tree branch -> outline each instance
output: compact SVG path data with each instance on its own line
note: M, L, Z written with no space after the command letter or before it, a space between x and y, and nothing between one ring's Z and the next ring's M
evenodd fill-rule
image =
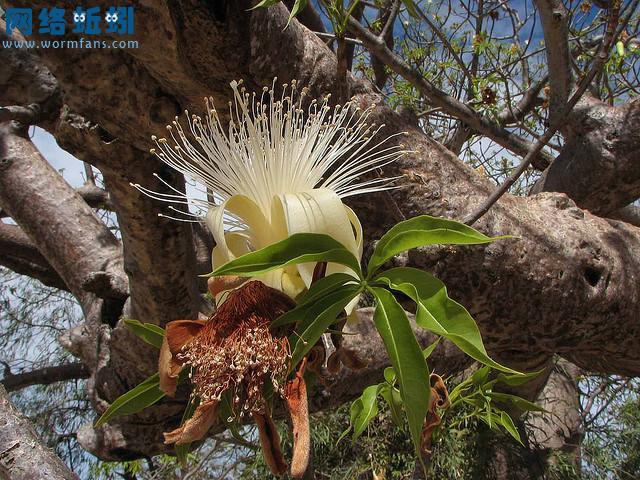
M79 477L69 470L60 459L49 449L43 445L31 425L15 408L10 402L4 387L0 386L0 478L8 480L32 480L36 479L61 480L79 480Z
M22 230L19 226L5 224L0 221L0 264L20 274L29 276L37 279L47 286L64 290L68 290L68 288L62 279L41 254L29 238Z
M0 129L0 204L20 226L82 304L82 300L86 293L84 285L95 272L108 272L115 278L121 279L113 285L125 286L127 282L122 267L120 244L84 201L45 160L28 138L25 130L12 125L6 125ZM127 297L129 291L123 287L106 293L108 297L123 299Z
M0 381L8 392L19 390L34 385L48 385L52 383L77 379L88 378L90 373L87 367L82 363L71 363L61 365L46 367L31 371L17 374L7 374Z
M568 40L569 36L569 25L570 13L561 0L534 0L541 20L545 43L550 85L549 104L550 119L551 123L558 124L562 119L562 114L568 101L573 82L572 71L571 73L572 58Z

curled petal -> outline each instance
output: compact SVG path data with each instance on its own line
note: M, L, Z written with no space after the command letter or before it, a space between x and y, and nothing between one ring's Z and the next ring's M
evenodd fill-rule
M339 347L338 351L340 356L340 359L343 365L352 370L361 370L367 366L367 362L358 356L355 351L343 347Z
M192 341L206 323L204 320L177 320L167 323L165 331L165 337L172 355L177 355L185 345Z
M258 429L263 455L266 462L273 474L278 475L283 475L287 469L283 456L280 443L280 439L275 425L271 417L268 413L262 414L255 411L252 415Z
M171 353L166 336L164 336L160 352L158 365L159 377L159 384L160 390L170 397L174 397L177 386L177 378L183 366L176 361Z
M357 244L356 236L346 208L336 193L326 188L320 188L303 192L282 194L274 198L271 216L274 228L285 229L287 235L298 233L320 233L329 235L347 247L356 257L360 258L359 248ZM316 263L304 263L297 265L298 272L307 287L311 284ZM355 276L355 273L346 267L330 263L327 268L326 275L337 272L346 272Z
M296 374L296 377L285 385L284 395L291 418L292 422L293 438L293 453L291 467L291 476L294 478L302 478L304 475L309 465L310 453L310 435L308 405L306 385L302 375L304 368L304 363Z
M197 406L193 416L189 419L180 427L170 432L164 434L165 444L186 444L201 440L206 435L208 431L217 421L217 401L211 401Z
M424 455L429 456L431 452L432 435L435 430L441 423L441 418L436 409L447 409L450 405L450 401L447 388L440 376L432 373L430 376L431 394L429 409L422 430L422 440L421 449Z
M432 391L432 395L431 397L434 402L436 407L440 409L446 409L450 407L450 400L447 388L443 380L439 375L431 373L430 378L430 383Z

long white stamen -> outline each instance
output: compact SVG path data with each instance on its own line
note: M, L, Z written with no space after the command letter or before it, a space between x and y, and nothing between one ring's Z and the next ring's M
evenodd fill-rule
M158 148L150 150L162 161L204 187L199 192L207 194L208 200L192 199L157 176L159 180L175 194L158 193L134 184L137 189L153 198L167 202L192 206L200 210L216 206L235 195L243 195L254 201L262 211L269 212L273 196L290 193L299 193L319 187L332 189L340 198L389 189L395 178L360 179L365 175L394 161L404 153L402 145L383 146L398 133L372 144L383 126L374 127L366 123L374 107L369 107L363 111L352 102L331 108L328 104L329 96L321 100L304 100L309 105L303 109L303 99L307 93L306 87L300 90L294 80L290 86L284 85L280 98L274 96L275 79L271 88L264 87L260 95L247 93L241 82L232 82L233 98L229 103L230 122L224 128L211 98L205 99L207 114L202 117L185 112L189 128L184 128L177 117L167 128L167 138L152 137ZM225 225L241 228L244 224L241 219L226 214Z

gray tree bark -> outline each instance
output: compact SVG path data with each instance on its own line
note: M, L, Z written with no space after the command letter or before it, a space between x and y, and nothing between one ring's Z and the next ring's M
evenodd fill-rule
M11 403L3 386L0 384L0 479L5 480L34 480L38 479L57 480L79 480L79 477L69 470L60 459L51 451L42 445L29 421L20 414Z

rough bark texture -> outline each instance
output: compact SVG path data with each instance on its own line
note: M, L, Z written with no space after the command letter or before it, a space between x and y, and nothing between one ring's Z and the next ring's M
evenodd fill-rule
M98 412L154 370L157 353L127 332L118 319L121 312L158 324L177 318L194 318L205 306L197 293L205 288L194 276L207 270L209 239L197 229L156 217L162 206L140 195L128 182L163 189L151 174L156 172L177 188L183 188L182 182L146 153L150 135L162 132L165 124L184 108L202 112L202 96L212 96L219 107L227 105L230 81L242 77L250 90L271 84L275 75L283 83L295 78L315 96L336 90L336 57L323 42L294 19L286 30L288 13L283 5L249 11L250 3L250 2L148 1L136 8L136 37L141 48L132 50L40 50L41 58L25 51L1 51L0 101L7 104L47 103L49 115L42 122L65 149L102 170L122 231L122 246L98 220L83 199L50 168L17 126L6 126L1 136L0 204L17 222L33 244L79 300L88 320L66 334L63 344L91 369L88 392ZM512 366L530 371L546 363L557 353L586 369L628 375L640 375L640 258L640 228L598 216L628 204L640 184L627 141L638 143L631 129L610 150L617 163L592 162L594 189L586 198L575 193L542 193L525 199L505 195L476 226L486 234L512 234L515 238L480 247L419 249L397 259L396 263L432 270L446 282L453 297L468 307L478 322L490 353ZM371 120L388 125L385 133L408 132L401 140L412 153L382 171L384 176L401 176L396 190L352 201L369 240L378 238L386 228L402 219L425 213L460 219L472 212L492 191L492 184L384 105L371 86L348 75L350 91L361 105L379 104ZM77 434L80 444L103 459L124 459L164 452L161 435L179 421L182 405L178 400L164 403L137 416L122 418L96 431L88 425ZM312 408L322 408L350 399L380 375L387 358L369 333L353 343L370 365L364 372L344 372L330 387L315 393L310 401ZM454 373L469 365L454 349L442 345L433 362L437 372ZM594 134L582 142L593 153L609 144ZM15 6L47 7L49 2L15 2ZM617 165L624 165L624 178L614 178ZM59 113L60 101L62 91L66 107ZM551 169L545 178L562 176ZM587 174L576 165L575 176ZM46 88L28 88L41 82ZM534 384L532 395L542 387Z
M4 387L0 384L0 479L5 480L33 480L37 479L58 480L80 480L77 476L67 468L61 460L51 451L42 445L29 421L18 412L9 400Z

